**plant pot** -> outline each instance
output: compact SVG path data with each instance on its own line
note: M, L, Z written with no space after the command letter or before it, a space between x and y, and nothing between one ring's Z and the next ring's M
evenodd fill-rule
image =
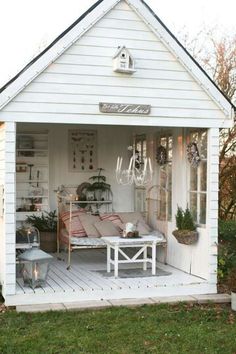
M56 232L48 231L41 231L40 234L40 249L46 252L53 253L55 253L57 249L57 236Z
M174 230L172 233L175 237L179 243L187 245L190 245L196 243L198 239L198 233L197 231L181 230Z
M236 290L234 293L232 290L231 295L231 309L234 311L236 311Z

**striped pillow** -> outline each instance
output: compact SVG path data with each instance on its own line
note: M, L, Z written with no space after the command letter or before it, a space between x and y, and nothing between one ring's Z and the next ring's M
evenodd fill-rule
M75 237L86 237L87 235L85 230L79 218L79 215L85 213L85 211L81 211L75 210L76 211L72 211L71 224L71 235L73 235ZM69 233L70 219L70 212L68 211L61 214L61 218L64 223L68 233Z
M118 214L112 214L106 213L108 214L100 214L100 218L102 221L107 220L105 221L110 221L117 226L121 227L119 226L123 223L122 222Z

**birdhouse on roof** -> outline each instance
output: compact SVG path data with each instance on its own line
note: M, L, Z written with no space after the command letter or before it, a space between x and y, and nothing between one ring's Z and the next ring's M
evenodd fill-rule
M131 74L135 72L134 65L134 60L128 49L124 46L120 47L118 47L118 49L114 57L113 58L113 70L116 72Z

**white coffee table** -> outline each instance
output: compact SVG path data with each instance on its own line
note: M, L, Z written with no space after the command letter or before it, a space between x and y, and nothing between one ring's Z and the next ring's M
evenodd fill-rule
M102 237L102 240L106 243L107 247L107 272L110 273L112 263L114 266L114 275L117 279L118 275L118 270L119 264L129 263L143 263L143 270L146 271L147 269L147 263L152 263L152 275L156 275L156 246L160 241L159 237L146 235L140 238L124 238L111 236L109 237ZM126 248L138 248L138 250L133 257L129 257L125 251ZM147 252L149 246L152 250L150 259L148 256ZM111 254L111 249L115 250L114 251L114 259L112 259ZM119 255L123 255L123 259L119 259ZM142 255L143 253L143 258L137 258Z

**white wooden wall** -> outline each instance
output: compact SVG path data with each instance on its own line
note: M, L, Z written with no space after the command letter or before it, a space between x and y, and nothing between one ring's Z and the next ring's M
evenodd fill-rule
M15 121L84 123L105 124L179 126L184 127L188 126L211 127L219 126L225 119L224 114L201 87L179 62L176 58L128 5L123 0L53 63L6 106L0 114L0 120L9 119L14 114ZM148 104L152 106L151 114L147 117L143 117L111 115L101 115L97 104L102 101L128 103ZM112 69L112 58L119 45L126 45L135 59L136 72L132 75L114 73Z
M209 279L210 283L215 284L217 283L217 255L218 233L218 201L219 181L218 177L219 173L219 129L209 129L208 142L208 149L209 153L208 160L208 182L209 190L207 204L208 207L207 212L208 233L210 237L209 240Z
M0 218L0 272L3 296L15 294L15 123L11 122L8 122L0 126L0 184L4 184L4 214L2 218Z

